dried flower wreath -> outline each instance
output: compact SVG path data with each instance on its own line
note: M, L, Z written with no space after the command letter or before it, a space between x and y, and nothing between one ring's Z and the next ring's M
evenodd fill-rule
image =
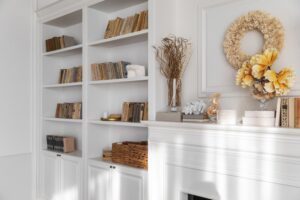
M251 58L252 55L248 55L240 50L240 41L244 36L246 32L253 31L258 31L262 33L265 41L262 52L269 48L276 48L280 52L283 46L284 42L284 29L280 21L276 18L265 12L261 11L252 11L236 20L230 27L227 32L225 38L223 45L225 54L228 61L233 67L237 70L242 67L243 63Z

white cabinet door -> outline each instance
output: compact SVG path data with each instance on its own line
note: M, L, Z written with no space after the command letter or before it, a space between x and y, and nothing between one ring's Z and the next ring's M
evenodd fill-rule
M60 193L61 199L66 200L81 200L81 172L81 165L80 161L73 159L68 159L64 157L63 157L59 160L61 160L60 167L61 165L61 171L60 175L61 181L61 191Z
M88 200L110 200L110 166L105 164L101 165L97 164L98 165L89 165L88 168Z
M41 159L42 162L41 165L41 194L43 198L44 199L59 200L60 185L59 184L60 180L59 179L59 162L56 156L52 154L48 154L44 153Z
M123 170L122 167L114 167L114 168L111 172L111 184L112 200L145 200L145 191L144 191L146 186L145 183L145 179L143 175L135 172L130 172L130 170Z

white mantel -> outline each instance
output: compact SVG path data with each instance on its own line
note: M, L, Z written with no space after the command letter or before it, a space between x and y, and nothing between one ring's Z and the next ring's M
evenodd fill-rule
M228 126L213 124L203 124L160 122L146 122L149 128L149 158L150 200L184 200L182 193L190 193L212 199L231 200L280 200L284 199L291 200L299 200L300 194L300 130L296 129L248 127L240 126Z

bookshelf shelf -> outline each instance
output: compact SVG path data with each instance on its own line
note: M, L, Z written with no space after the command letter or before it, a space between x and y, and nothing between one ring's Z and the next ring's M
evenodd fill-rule
M89 84L91 85L95 85L110 84L126 83L131 82L143 82L148 81L148 77L137 77L139 78L135 78L119 79L108 80L94 81L90 81Z
M76 123L82 123L82 119L68 119L54 118L47 117L43 119L46 121L59 122Z
M45 149L44 148L43 152L55 155L62 155L68 157L80 158L81 160L82 156L82 152L81 151L77 151L69 153L58 152Z
M105 13L111 13L128 8L147 2L147 0L112 0L108 1L102 1L96 4L89 5L91 6L89 7Z
M89 123L98 125L109 126L117 126L132 127L142 127L140 128L148 127L146 125L141 123L125 122L120 122L122 121L116 122L107 121L91 120L93 121L89 121Z
M116 46L130 44L139 42L143 41L147 41L148 37L148 30L144 30L136 32L135 32L119 36L107 39L100 40L92 42L87 45L92 46L98 46L96 45L103 46Z
M70 47L65 48L53 51L43 53L43 56L64 56L77 54L82 52L82 44L78 44L80 45L77 45Z
M80 87L84 84L81 82L77 82L75 83L70 83L62 84L58 84L44 85L44 88L59 88L74 87Z
M96 164L104 164L113 165L117 167L127 168L127 169L136 171L137 172L143 172L141 173L147 172L147 170L133 167L129 166L116 163L109 161L105 161L101 159L103 158L99 157L94 157L96 158L90 158L89 157L88 162L98 165Z

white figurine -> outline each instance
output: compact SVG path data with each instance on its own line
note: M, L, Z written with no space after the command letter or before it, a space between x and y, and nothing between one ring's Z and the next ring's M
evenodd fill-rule
M194 101L187 104L186 105L183 109L183 111L185 114L186 115L193 115L191 114L198 115L203 114L207 106L205 102L202 100L197 100L199 101Z
M145 76L146 74L145 66L137 65L128 65L126 66L127 72L127 76L128 78L141 77Z

